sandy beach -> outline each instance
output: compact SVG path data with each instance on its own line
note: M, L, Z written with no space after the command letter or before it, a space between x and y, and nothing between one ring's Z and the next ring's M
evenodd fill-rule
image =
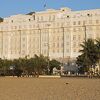
M100 100L100 79L96 79L80 78L24 78L6 77L0 77L0 100Z

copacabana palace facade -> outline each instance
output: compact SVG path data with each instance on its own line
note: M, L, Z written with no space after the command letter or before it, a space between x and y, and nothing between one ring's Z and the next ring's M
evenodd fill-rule
M3 22L0 23L0 58L13 59L26 56L30 57L34 57L34 54L40 55L41 54L45 56L47 56L51 59L57 59L62 60L74 59L80 54L79 51L81 49L80 44L88 38L97 39L95 38L100 38L100 9L89 10L77 11L73 11L69 8L62 8L58 10L52 9L48 9L45 11L35 12L25 15L21 14L12 16L5 18L4 18Z

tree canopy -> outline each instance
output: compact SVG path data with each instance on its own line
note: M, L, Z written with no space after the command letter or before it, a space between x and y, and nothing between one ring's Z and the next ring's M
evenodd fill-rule
M45 57L42 55L39 56L35 55L33 56L35 57L29 58L27 56L23 58L16 59L12 60L2 59L0 57L0 69L4 69L5 67L5 70L9 70L11 66L12 69L12 66L15 70L19 71L17 70L21 70L21 71L29 73L36 72L39 74L48 74L48 57ZM55 60L51 60L50 63L49 70L50 68L50 72L52 75L52 71L54 67L59 68L59 64L61 64L59 62Z
M0 17L0 22L3 22L3 18Z
M95 66L100 60L100 39L97 40L89 39L88 40L84 42L80 45L82 48L79 52L82 52L80 53L82 54L77 57L77 62L76 60L77 65L85 67L85 69L87 69L92 66Z

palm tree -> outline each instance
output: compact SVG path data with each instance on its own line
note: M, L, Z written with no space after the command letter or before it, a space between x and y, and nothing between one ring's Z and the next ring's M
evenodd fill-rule
M76 61L77 64L83 66L84 68L85 66L87 70L88 69L92 66L95 66L97 62L98 58L97 53L97 48L94 41L95 40L89 39L86 41L82 43L84 44L81 44L82 50L79 51L82 53L81 55L77 57L77 63Z
M99 66L100 69L100 38L96 40L97 53L98 58L97 62Z

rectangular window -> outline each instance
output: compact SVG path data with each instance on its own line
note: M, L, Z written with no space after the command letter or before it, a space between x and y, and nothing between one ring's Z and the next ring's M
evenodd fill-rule
M55 43L53 43L53 47L55 47Z
M69 45L69 42L68 42L65 44Z
M81 40L81 36L79 34L78 39L79 40Z
M25 44L23 44L23 49L25 46Z
M76 49L75 49L72 51L76 52Z
M22 38L22 41L25 41L25 38Z
M49 16L49 21L51 21L51 16Z
M74 27L73 32L76 32L76 28L75 29Z
M58 42L59 40L59 35L57 38Z
M55 53L55 50L53 48L53 53Z
M53 22L55 19L55 15L53 15Z
M73 35L73 40L76 40L76 35Z
M66 49L66 52L69 52L69 49Z
M57 48L59 48L59 43L57 43Z
M59 27L59 23L57 23L57 27Z
M76 43L74 41L73 45L73 48L76 47Z
M73 25L76 25L76 22L73 22Z
M39 17L37 17L37 21L39 21Z
M69 35L68 36L67 34L66 39L69 39Z
M96 20L96 24L100 23L99 22L99 20Z
M61 47L63 47L63 43L61 43Z
M78 21L78 25L82 24L80 23L82 22Z
M83 25L87 24L86 23L86 21L83 21Z

